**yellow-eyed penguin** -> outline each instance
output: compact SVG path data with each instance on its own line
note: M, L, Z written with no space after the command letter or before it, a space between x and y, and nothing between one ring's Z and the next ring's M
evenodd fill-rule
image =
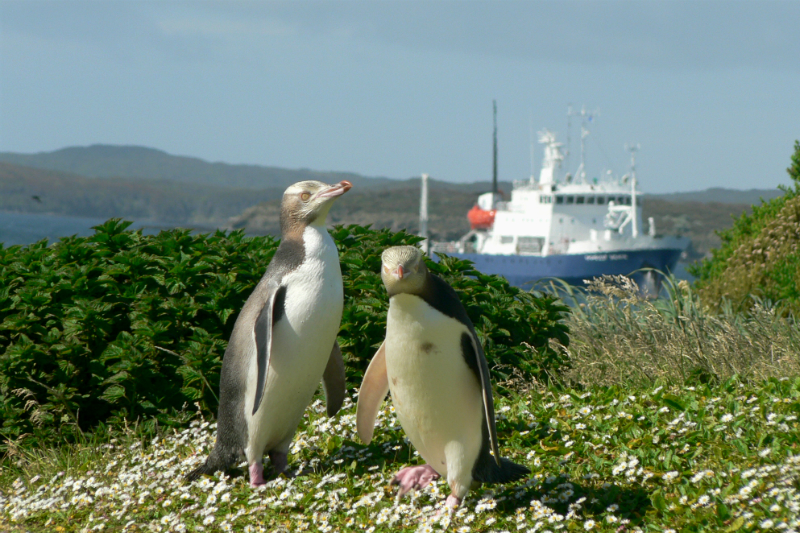
M382 255L382 278L390 298L385 340L367 368L359 395L357 410L357 432L362 441L369 443L372 439L377 412L384 397L390 391L397 416L409 439L427 464L423 466L403 468L391 482L400 485L398 497L415 488L419 488L444 475L452 491L445 502L450 510L458 507L474 482L500 483L518 480L530 472L527 468L500 457L495 422L489 370L483 351L472 324L456 293L444 280L428 271L421 251L412 245L386 249Z
M344 365L336 338L340 325L343 305L343 287L337 248L324 223L334 200L353 187L347 180L331 186L317 181L303 181L286 188L281 205L281 241L265 273L246 302L237 319L222 362L216 444L204 464L187 475L189 482L204 474L227 468L246 457L251 487L264 484L262 459L266 450L278 475L287 468L287 453L296 429L322 377L328 416L333 416L341 407L345 393Z

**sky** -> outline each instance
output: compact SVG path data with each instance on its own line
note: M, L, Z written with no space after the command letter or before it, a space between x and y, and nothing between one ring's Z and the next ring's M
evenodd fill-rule
M341 171L403 179L425 173L443 181L468 182L492 179L492 101L496 99L500 180L526 179L542 162L542 146L531 149L531 134L547 127L567 146L567 109L592 111L585 159L589 175L626 172L630 161L624 144L638 144L637 175L643 192L660 193L720 188L772 188L789 182L786 172L796 139L800 139L800 1L451 1L269 2L0 0L0 151L31 153L92 144L140 145L211 161ZM569 171L579 162L580 115L571 118Z

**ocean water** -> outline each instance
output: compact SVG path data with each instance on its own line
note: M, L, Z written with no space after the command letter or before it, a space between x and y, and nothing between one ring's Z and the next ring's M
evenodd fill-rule
M82 236L90 236L94 231L91 227L104 223L105 219L99 218L62 216L56 215L6 212L0 211L0 242L6 247L14 245L26 245L45 239L53 243L63 237L75 235ZM136 229L143 228L144 234L155 234L164 229L168 229L174 226L150 222L134 222L130 228ZM686 264L678 263L673 274L679 279L693 281L693 277L686 271Z
M51 243L57 241L61 238L75 235L80 236L88 236L94 233L92 227L103 223L107 220L102 218L62 216L58 215L6 212L0 210L0 242L5 247L16 245L28 245L46 238ZM136 222L130 227L136 229L143 228L145 234L154 234L163 229L167 229L173 226L149 222Z

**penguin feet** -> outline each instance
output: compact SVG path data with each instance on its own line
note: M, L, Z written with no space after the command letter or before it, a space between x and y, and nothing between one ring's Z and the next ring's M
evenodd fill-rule
M396 498L400 498L412 489L420 489L426 486L434 480L439 479L440 475L429 465L421 466L413 466L402 468L391 481L391 485L401 485Z
M250 486L255 487L261 486L267 484L263 476L263 463L259 460L249 466Z
M462 503L462 499L458 497L451 493L447 498L445 504L445 508L451 513L457 509Z

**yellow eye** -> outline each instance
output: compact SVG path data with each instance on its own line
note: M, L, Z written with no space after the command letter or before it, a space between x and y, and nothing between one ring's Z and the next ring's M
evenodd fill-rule
M307 192L305 192L301 194L301 198L304 202L309 200L311 194Z

